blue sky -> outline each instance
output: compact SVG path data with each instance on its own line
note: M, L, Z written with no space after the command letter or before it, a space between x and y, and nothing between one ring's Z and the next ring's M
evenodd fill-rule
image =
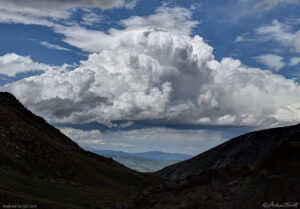
M196 154L238 135L246 132L264 128L294 124L299 122L300 103L300 82L300 0L227 0L223 1L165 0L129 0L97 1L69 0L65 1L49 0L40 1L36 0L0 0L0 91L10 91L35 113L41 115L82 146L89 146L95 149L109 149L135 152L155 150Z

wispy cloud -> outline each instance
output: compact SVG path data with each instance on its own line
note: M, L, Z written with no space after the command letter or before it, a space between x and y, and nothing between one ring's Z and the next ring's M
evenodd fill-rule
M102 14L98 14L92 11L92 10L87 9L83 10L85 11L84 15L80 18L82 19L80 23L82 25L84 25L93 26L93 25L101 23L105 18Z
M139 1L140 0L132 0L128 2L125 4L125 7L128 9L133 9Z
M87 53L83 53L73 50L66 48L56 44L51 44L46 41L42 41L38 43L41 44L41 45L50 49L53 49L63 51L67 51L72 52L81 56L85 56L85 57L89 55ZM37 40L33 40L31 41L35 41Z
M268 25L261 26L256 29L256 34L260 36L264 41L272 40L276 41L286 46L293 47L293 48L296 52L300 52L300 31L296 32L293 32L291 26L287 24L281 23L277 20L273 20L272 24Z
M0 9L4 11L9 12L16 14L16 13L21 14L25 16L44 17L50 17L55 19L62 18L68 18L71 14L71 10L78 7L87 8L93 8L110 9L116 7L121 7L125 5L125 0L109 0L111 1L103 0L88 0L90 1L82 0L43 0L42 4L39 0L28 0L24 1L14 0L0 0Z
M0 13L1 11L0 22L3 23L16 23L29 24L40 25L49 27L53 27L57 26L57 20L64 21L68 21L75 9L89 9L93 8L104 9L120 8L124 7L130 9L131 9L136 5L136 0L126 2L125 0L88 0L90 1L82 0L65 0L61 1L57 0L43 0L42 3L38 0L28 0L24 1L14 0L0 0ZM98 21L100 17L98 17L94 14L91 14L82 18L85 24L91 24Z
M242 35L238 35L234 41L235 42L242 42L253 41L253 39L251 38L246 38L246 37Z
M294 57L290 59L290 64L291 66L295 66L300 64L300 57Z
M265 54L261 55L254 58L259 62L276 71L278 71L285 66L285 63L283 61L283 57L277 55L271 54Z
M296 4L300 3L300 1L298 0L264 0L262 1L258 1L260 2L256 3L255 7L258 9L266 10L270 10L281 4Z
M46 41L42 41L41 43L40 41L40 44L50 49L53 49L65 51L72 51L70 49L63 47L60 46L55 44L51 44Z

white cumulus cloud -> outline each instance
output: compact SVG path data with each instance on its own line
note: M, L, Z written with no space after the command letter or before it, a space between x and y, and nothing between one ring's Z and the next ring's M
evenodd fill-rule
M13 53L8 53L0 57L0 74L5 75L12 77L19 73L24 73L30 71L46 71L52 69L53 69L53 67L46 64L35 62L28 56L21 56L17 54Z
M238 60L230 58L224 58L220 61L214 60L213 49L198 36L190 36L190 32L196 23L190 20L190 15L187 11L181 18L174 14L181 14L173 9L160 9L156 14L140 18L134 17L122 22L127 27L123 30L111 29L107 34L97 31L89 31L85 34L74 31L73 36L66 34L67 43L79 44L82 35L92 37L93 42L84 43L79 47L88 49L97 53L92 54L73 71L50 71L38 76L27 78L7 85L0 90L11 91L28 107L35 112L45 117L52 122L69 123L82 123L94 121L110 125L115 121L158 120L167 123L194 124L229 125L272 126L298 122L298 114L300 110L300 85L294 81L272 72L245 66ZM171 23L157 24L158 19L155 15L169 19ZM178 25L182 25L186 21L185 27L181 30ZM181 20L177 25L174 20Z
M144 30L146 28L151 28L155 30L174 32L177 34L188 35L192 33L192 28L199 23L196 21L190 20L192 15L187 9L181 8L170 8L162 7L157 9L155 14L146 17L134 16L120 22L127 29L123 30L110 29L107 33L102 31L94 30L90 30L85 28L78 25L71 26L67 27L63 26L55 26L53 30L57 33L63 34L65 36L62 41L66 42L68 44L89 52L100 52L105 49L109 48L113 45L117 45L119 41L123 39L140 30Z

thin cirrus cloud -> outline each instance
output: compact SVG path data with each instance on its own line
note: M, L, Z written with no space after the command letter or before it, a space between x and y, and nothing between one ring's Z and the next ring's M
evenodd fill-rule
M255 7L259 9L266 10L270 10L277 6L281 4L296 4L300 2L299 0L264 0L262 1L258 1L260 2L256 3Z
M2 23L6 23L10 24L13 23L29 25L40 25L50 27L57 25L52 22L46 19L39 17L31 15L19 13L20 12L15 12L5 9L0 8L1 15L0 16L0 22ZM0 6L1 8L1 3Z
M36 0L0 0L0 23L16 23L27 24L40 25L50 27L54 27L59 26L56 24L57 20L66 20L71 17L73 11L77 8L87 9L92 8L108 9L124 7L130 9L136 6L137 0L127 0L129 1L121 0L62 0L42 0L44 1ZM93 19L95 21L100 18L94 14ZM89 20L86 24L92 24Z
M66 48L56 44L52 44L46 41L42 41L40 42L39 43L39 44L49 49L51 49L63 51L67 51L72 52L81 56L88 56L84 53L83 53L73 50Z
M298 114L300 110L300 87L298 83L283 76L259 69L245 66L238 60L230 58L224 58L220 61L214 60L213 49L198 36L189 36L196 23L190 19L191 15L188 10L181 8L162 8L158 9L156 13L147 17L133 17L122 21L126 29L120 30L112 29L106 34L99 31L90 31L86 29L88 33L82 33L82 28L78 27L78 31L72 34L66 30L57 32L64 33L65 37L64 41L71 45L87 50L97 52L90 55L86 61L81 61L80 66L71 71L51 71L6 85L1 90L12 92L28 107L36 113L42 115L52 122L69 123L83 123L95 121L105 124L111 125L116 121L158 120L177 124L223 125L272 126L294 123L298 121ZM107 44L97 44L96 40L101 40ZM164 16L163 24L157 23ZM82 38L89 41L84 43Z
M0 9L6 11L14 13L20 13L25 15L41 17L63 18L67 18L70 14L69 10L77 7L96 8L106 9L110 9L114 7L120 7L125 5L125 0L62 0L42 0L44 1L36 0L21 0L23 1L15 0L0 0Z
M211 1L209 3L212 7L208 8L209 11L213 7L214 11L212 17L216 17L213 19L227 25L230 24L242 23L246 18L253 18L259 20L263 19L263 16L272 10L280 9L280 6L287 6L291 4L295 4L300 3L300 0L232 0L230 1L223 1L219 2L215 1ZM202 1L203 5L208 3L204 1ZM175 0L170 2L176 2ZM222 16L217 16L220 15Z
M92 26L96 24L98 24L103 21L104 17L101 15L96 14L88 10L84 10L87 12L80 18L82 19L80 23L81 25L85 25Z
M296 31L296 32L291 31L291 27L287 24L280 23L278 20L273 20L273 21L270 25L266 25L258 27L256 30L256 34L260 36L262 39L267 40L274 40L286 46L292 47L296 52L300 52L300 31Z
M46 41L41 41L40 43L41 45L46 47L50 49L54 49L64 51L72 51L70 49L63 47L60 46L55 44L51 44Z

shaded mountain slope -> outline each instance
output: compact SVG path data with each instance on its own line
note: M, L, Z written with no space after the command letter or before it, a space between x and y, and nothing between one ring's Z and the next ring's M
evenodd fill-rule
M289 139L275 148L259 163L255 166L235 166L231 165L220 168L215 168L206 170L197 175L193 175L183 180L171 181L166 181L147 188L136 197L134 204L126 209L170 209L205 209L209 208L218 209L223 209L242 208L246 209L273 208L299 208L300 198L300 138L295 139Z
M58 130L50 125L43 119L33 114L28 110L12 95L8 93L0 93L0 203L4 204L6 201L27 202L35 203L44 206L40 208L53 208L54 206L58 208L104 208L111 204L122 204L129 201L129 196L134 193L136 189L142 182L145 177L138 173L125 167L109 158L103 157L90 152L85 151Z
M300 137L300 125L269 129L250 133L234 138L224 143L194 157L190 159L167 167L153 174L161 177L171 179L182 179L190 175L198 174L204 170L215 168L225 167L227 165L231 165L235 166L244 165L253 166L262 160L269 154L271 150L289 138Z

